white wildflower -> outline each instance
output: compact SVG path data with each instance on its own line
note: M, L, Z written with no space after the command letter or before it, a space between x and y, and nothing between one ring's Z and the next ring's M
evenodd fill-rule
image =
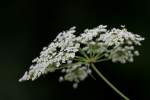
M66 62L67 60L72 59L75 57L75 52L77 52L79 47L79 44L77 43L73 43L77 40L75 40L75 35L73 34L75 31L75 27L74 27L69 30L65 32L65 31L59 34L54 41L54 42L51 43L48 47L44 47L43 50L42 52L41 50L40 56L34 59L32 62L35 63L35 64L31 66L29 71L28 74L28 76L26 72L26 74L24 74L29 77L26 77L26 79L28 78L33 80L39 77L42 74L38 74L41 73L43 74L48 72L49 71L51 72L56 70L61 64L62 63ZM25 80L25 76L24 79ZM57 67L54 67L55 66Z
M113 62L119 62L121 63L132 62L134 61L133 57L139 55L139 51L135 50L135 46L139 46L144 39L144 38L139 35L128 32L125 26L120 26L123 28L121 29L114 28L110 30L106 30L107 26L101 25L97 27L92 29L88 29L84 30L84 32L78 36L74 35L75 31L75 27L70 28L68 31L64 31L58 34L54 41L47 46L49 47L44 47L40 54L40 56L35 58L32 62L35 64L31 65L29 71L25 72L24 76L18 81L33 80L34 80L41 76L41 75L45 74L49 72L55 72L56 70L60 70L63 75L59 77L59 81L67 81L74 82L73 87L76 88L78 87L78 83L88 77L88 75L92 73L91 67L91 63L102 62L100 61L110 60Z

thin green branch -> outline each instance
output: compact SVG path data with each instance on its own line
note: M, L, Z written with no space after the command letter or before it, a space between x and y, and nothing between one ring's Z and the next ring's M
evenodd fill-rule
M105 55L103 54L99 53L94 57L97 59L99 59L103 57Z
M81 49L79 49L79 51L84 57L88 59L89 58L85 52Z
M108 84L111 88L123 98L125 99L123 100L131 100L126 96L120 91L110 82L106 79L108 78L105 78L101 72L97 69L93 63L92 62L91 66L96 73Z
M89 74L95 81L96 79L92 74Z
M98 62L107 61L111 59L105 58L103 59L98 60L95 62Z

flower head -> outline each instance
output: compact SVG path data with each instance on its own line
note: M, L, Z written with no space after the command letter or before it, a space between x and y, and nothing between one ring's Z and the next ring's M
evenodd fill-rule
M29 71L25 72L24 76L18 81L31 80L29 79L34 80L41 76L43 74L45 74L49 72L54 72L57 70L61 70L62 74L64 75L59 77L59 81L69 81L74 82L73 87L77 87L79 82L84 80L86 77L92 73L92 71L90 67L91 63L95 63L107 60L111 60L113 62L121 62L119 63L133 62L133 57L139 55L139 52L133 47L138 46L140 46L142 40L143 42L144 38L137 34L133 34L133 33L127 31L126 27L122 27L122 29L118 29L114 28L110 30L107 29L107 26L101 25L97 27L92 29L86 29L83 33L78 36L75 35L75 27L70 28L68 31L65 31L58 34L58 35L54 41L47 46L49 47L44 47L40 54L40 56L36 58L32 61L34 63L30 67Z

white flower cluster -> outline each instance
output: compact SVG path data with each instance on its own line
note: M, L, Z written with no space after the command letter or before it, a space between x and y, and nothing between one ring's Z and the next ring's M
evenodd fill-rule
M34 80L40 76L42 75L40 74L46 74L48 72L53 72L57 69L59 69L60 65L64 63L66 63L66 61L73 59L75 56L75 54L78 50L80 46L80 45L81 44L73 42L77 39L75 39L75 35L72 33L75 33L75 27L71 27L73 28L69 28L71 29L69 30L65 32L65 31L60 33L56 38L48 47L44 47L43 50L42 52L41 50L40 56L34 59L32 62L36 64L31 65L29 72L25 72L25 74L19 81L29 80L30 79Z
M67 74L63 75L65 76L60 76L59 79L60 83L62 81L66 81L75 82L73 85L74 89L75 88L77 87L79 82L84 80L88 75L89 74L91 74L91 69L89 69L88 65L89 67L88 63L87 65L80 63L75 63L77 64L72 64L68 65L66 69L62 69L62 72Z
M79 82L85 79L92 72L90 68L90 64L98 62L107 60L111 60L114 62L119 62L124 63L129 62L133 62L133 56L138 56L139 52L133 47L137 45L141 45L141 43L139 43L145 39L139 35L128 32L123 26L122 29L118 29L114 28L110 30L106 30L107 26L101 25L97 27L93 29L86 29L83 33L78 36L74 35L75 31L75 27L70 28L68 31L61 32L56 38L48 47L44 47L40 54L40 56L34 59L33 62L34 63L30 68L19 81L30 80L28 79L34 80L43 74L45 74L49 72L54 72L57 70L61 70L62 73L64 73L64 76L60 76L59 81L68 81L75 82L72 87L77 87Z

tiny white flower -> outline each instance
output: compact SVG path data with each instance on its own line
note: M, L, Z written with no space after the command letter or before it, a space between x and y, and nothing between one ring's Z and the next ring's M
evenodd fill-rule
M78 83L74 83L73 85L73 89L74 87L75 89L78 87Z
M23 76L23 77L19 79L19 82L23 81L28 80L28 74L27 73L29 72L26 71Z
M134 55L137 56L139 56L139 52L138 51L134 51Z
M61 75L59 78L59 82L65 81L64 80L64 79Z

